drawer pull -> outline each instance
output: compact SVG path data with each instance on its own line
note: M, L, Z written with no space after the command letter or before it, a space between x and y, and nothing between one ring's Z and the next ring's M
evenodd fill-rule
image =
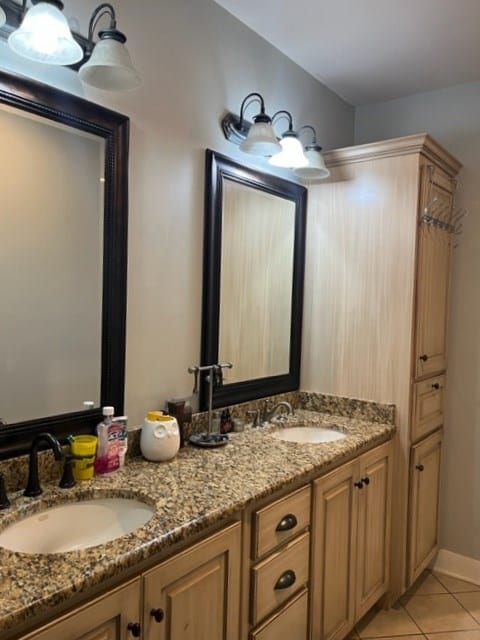
M160 623L163 621L164 617L164 611L160 608L155 608L150 611L150 615L154 618L155 622Z
M424 354L422 355L418 358L424 362L426 362L428 359L428 355L426 354Z
M423 472L425 467L424 466L423 464L418 464L417 466L416 464L416 469L421 472Z
M281 520L278 524L276 528L276 532L282 532L290 530L297 526L298 522L297 517L293 514L286 514Z
M287 570L280 576L275 585L274 589L279 590L286 589L292 586L296 580L296 576L293 570Z
M127 628L128 631L130 631L131 635L136 638L140 637L141 633L141 626L138 622L136 623L128 623Z
M440 389L440 385L439 383L435 383L431 385L433 389L438 390Z

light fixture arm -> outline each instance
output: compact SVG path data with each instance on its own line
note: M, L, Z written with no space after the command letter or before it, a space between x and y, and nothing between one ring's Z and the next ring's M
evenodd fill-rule
M299 134L304 130L310 130L312 133L312 140L311 144L305 145L305 150L314 150L318 152L322 151L322 146L318 145L317 140L316 131L314 127L310 125L303 125L303 126L299 128L298 133Z
M272 125L275 119L283 118L281 117L287 118L288 122L289 122L288 131L283 134L283 135L287 134L290 135L294 134L295 136L295 133L293 129L293 120L292 116L290 112L286 110L280 110L276 112L275 112L272 117ZM279 118L276 117L279 116Z
M239 123L238 122L238 127L242 132L243 128L244 112L248 102L253 98L256 98L260 103L260 114L255 118L260 118L260 122L271 122L271 119L266 115L265 110L265 105L263 97L258 92L252 92L245 97L241 103Z
M102 3L93 11L89 24L88 37L86 49L86 55L90 56L94 47L93 39L95 30L101 18L107 14L110 18L110 23L108 28L99 32L100 37L113 39L125 44L127 39L124 34L117 30L116 16L114 7L109 3Z

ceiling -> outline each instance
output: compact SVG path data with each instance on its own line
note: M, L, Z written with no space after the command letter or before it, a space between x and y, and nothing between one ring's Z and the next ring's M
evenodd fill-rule
M358 105L387 100L439 88L480 80L480 0L214 0L352 105Z

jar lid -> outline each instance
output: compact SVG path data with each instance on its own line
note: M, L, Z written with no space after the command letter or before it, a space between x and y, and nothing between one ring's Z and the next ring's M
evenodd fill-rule
M147 414L147 419L151 421L157 421L161 419L163 415L163 413L164 412L156 410L158 411L149 411Z

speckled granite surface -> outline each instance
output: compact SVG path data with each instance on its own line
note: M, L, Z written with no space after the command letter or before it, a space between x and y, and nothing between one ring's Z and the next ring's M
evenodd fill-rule
M19 517L64 501L111 496L122 497L135 496L154 506L157 512L144 527L115 541L85 550L52 555L32 555L13 553L0 548L0 636L22 621L29 620L34 624L36 614L52 611L78 591L87 591L108 578L114 577L143 560L240 510L256 499L267 496L299 479L311 477L312 473L319 473L390 437L394 430L393 421L379 422L363 416L354 418L332 414L299 410L289 424L323 425L344 431L349 437L339 441L317 445L299 444L281 441L271 436L271 432L286 425L250 429L231 436L230 442L223 448L212 450L185 448L171 462L156 464L137 459L131 460L125 469L79 484L72 489L60 490L54 485L46 485L44 494L38 499L24 498L21 493L14 496L12 507L0 513L0 530Z

